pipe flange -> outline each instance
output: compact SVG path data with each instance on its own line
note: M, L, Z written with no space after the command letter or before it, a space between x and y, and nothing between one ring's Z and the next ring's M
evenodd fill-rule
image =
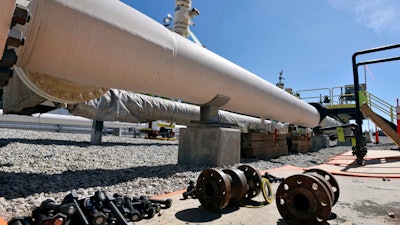
M245 196L245 199L250 199L258 195L261 191L262 176L261 175L256 169L251 166L247 165L242 165L237 168L242 171L243 171L246 177L249 188Z
M224 169L223 172L229 175L228 178L230 175L231 185L231 200L238 202L244 198L249 188L247 182L247 180L245 174L240 170L235 168L232 168L228 169Z
M340 194L339 187L338 183L334 176L328 172L325 171L317 168L313 168L305 171L305 173L312 172L314 172L322 176L325 180L329 182L332 187L332 192L334 193L333 204L334 206L337 202Z
M227 174L226 174L220 170L216 169L207 169L202 172L198 178L196 188L196 195L200 202L202 206L206 209L213 211L219 211L224 208L228 205L231 198L231 183L229 179Z
M294 175L284 180L279 186L276 193L276 202L278 210L287 223L291 225L294 224L316 224L325 225L330 215L332 207L332 202L328 191L323 183L318 179L308 174L301 174L299 175Z
M319 180L325 187L327 191L329 199L332 204L332 208L334 204L333 202L335 197L334 195L334 192L331 190L333 189L330 183L321 175L315 172L304 172L304 174L310 175L315 178Z
M98 98L107 92L108 88L97 87L95 86L83 84L79 84L60 78L52 76L45 74L38 73L34 73L16 66L15 65L14 69L19 78L23 81L24 84L37 94L42 97L55 102L72 104L79 103L87 101Z

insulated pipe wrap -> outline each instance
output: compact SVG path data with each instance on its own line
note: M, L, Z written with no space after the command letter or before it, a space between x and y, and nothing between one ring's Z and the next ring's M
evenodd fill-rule
M19 52L19 58L18 65L32 72L37 72L66 79L78 83L152 94L178 99L197 104L204 104L210 101L218 94L228 96L230 100L222 109L254 116L311 127L317 126L320 121L319 112L313 107L241 67L190 41L172 32L157 22L119 1L99 0L32 0L30 6L33 16L25 31L27 42Z

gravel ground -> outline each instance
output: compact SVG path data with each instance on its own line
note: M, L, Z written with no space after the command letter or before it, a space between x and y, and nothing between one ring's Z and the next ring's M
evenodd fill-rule
M59 202L73 189L77 190L81 198L93 195L96 190L103 189L110 193L117 193L128 196L153 195L158 195L184 189L187 187L189 180L196 180L199 175L208 166L187 166L177 165L178 151L178 141L161 141L127 137L103 136L102 146L90 146L90 134L55 133L51 132L4 129L0 129L0 216L8 220L16 216L29 216L34 206L39 206L41 202L49 198ZM329 158L352 149L348 146L332 146L332 147L304 154L292 154L269 160L242 159L241 163L249 164L260 170L268 169L288 165L307 167L323 163ZM367 150L395 148L395 146L382 137L380 145L369 145Z

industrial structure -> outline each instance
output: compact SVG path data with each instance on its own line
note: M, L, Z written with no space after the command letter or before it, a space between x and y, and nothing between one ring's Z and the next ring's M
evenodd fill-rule
M182 159L207 158L207 153L224 150L237 153L234 158L217 164L235 163L240 159L240 132L236 129L206 124L220 124L217 111L221 109L265 119L275 120L307 127L315 127L324 119L323 115L314 107L231 62L190 41L137 11L118 1L39 1L29 1L27 8L18 5L14 18L12 13L16 2L8 2L8 7L2 8L9 16L3 19L2 44L7 44L4 54L2 66L14 67L14 73L29 88L38 95L59 104L75 104L100 97L111 88L178 99L201 106L199 123L188 127L187 138L181 134L180 148L182 153ZM186 11L191 7L182 1L177 1L177 8L185 10L189 18L195 14L195 10ZM206 135L215 136L213 132L221 135L221 140L210 144ZM187 149L204 149L205 153L187 153ZM20 35L8 38L9 27ZM194 141L202 135L193 135L198 132L205 132L204 140ZM215 151L211 150L215 143L221 143L224 147L217 145ZM201 146L191 146L201 142ZM207 86L207 92L202 88ZM112 47L109 40L113 40Z
M365 84L359 84L358 66L396 60L400 57L368 61L357 63L356 59L358 55L387 50L400 47L395 45L358 52L353 55L354 84L333 88L294 91L284 87L282 70L279 75L279 82L275 85L203 47L189 30L193 17L199 15L199 11L192 7L191 0L176 0L174 18L168 15L161 24L119 1L101 0L6 0L0 9L0 79L4 120L15 122L22 119L11 114L31 115L57 108L66 108L73 114L94 120L64 118L68 123L85 124L92 122L94 131L102 130L104 121L119 121L106 126L113 127L135 126L130 123L147 122L158 120L172 121L188 126L180 130L178 160L179 164L223 166L239 163L243 148L249 150L246 156L260 156L258 150L268 145L274 152L265 157L276 157L276 151L288 151L288 145L296 145L296 152L308 151L310 144L310 133L328 140L324 133L336 139L348 140L358 164L362 164L367 152L366 145L362 132L363 119L369 118L376 124L400 147L400 130L394 123L395 108L366 91ZM294 175L282 181L277 190L276 199L279 212L288 224L326 224L339 197L339 186L332 174L313 167L300 175ZM39 224L61 224L73 218L80 220L82 224L89 224L87 218L93 219L91 224L105 224L105 220L115 217L110 224L133 224L138 214L133 207L143 204L154 207L150 213L141 208L140 216L154 214L158 203L171 206L172 200L165 201L153 199L127 199L117 195L112 196L98 191L93 197L79 202L77 194L72 191L59 206L52 200L45 201L33 214L33 222ZM204 208L219 211L231 203L239 203L257 196L262 191L266 201L272 196L264 193L270 179L268 173L263 176L253 167L242 165L236 169L208 169L199 175L195 193ZM61 117L33 117L28 120L54 121ZM378 115L375 109L389 114L390 122ZM31 222L21 218L10 222L11 225ZM308 92L318 92L317 96L306 97ZM94 207L88 207L88 201L93 201ZM196 43L188 40L187 36L192 36ZM101 138L94 133L94 142ZM65 205L74 211L64 210ZM170 27L173 19L174 27Z
M49 106L43 106L43 102L47 100L55 107L65 106L77 109L76 105L94 101L91 107L99 111L96 115L111 115L100 108L101 103L105 99L111 99L106 107L111 107L111 103L119 100L127 102L138 98L135 93L146 93L167 98L178 99L199 107L194 120L190 119L188 128L182 131L180 150L182 162L208 158L211 152L240 152L240 131L231 128L232 124L249 121L258 121L264 126L263 121L270 120L312 128L321 127L320 123L324 120L323 126L331 128L347 122L338 116L342 111L323 107L320 103L309 104L241 67L190 41L186 37L192 34L189 28L193 17L199 15L199 11L191 6L191 0L176 0L173 32L167 26L172 20L171 16L167 17L164 26L119 1L67 1L63 0L45 1L39 0L29 1L6 1L1 10L0 43L2 55L1 66L3 85L13 83L13 88L4 88L4 103L10 102L19 104L13 108L3 104L4 112L17 113L26 113L46 111ZM355 153L361 161L366 152L362 142L361 125L362 121L359 101L359 85L355 75L354 97L355 103L355 111L344 112L357 120L357 143ZM114 120L126 122L134 122L130 116L131 112L116 113L112 116L101 118L80 108L79 114L97 120ZM241 118L223 122L219 113L220 108L233 113ZM240 157L239 153L232 159L214 163L219 165L237 162ZM219 137L219 141L208 142L209 135ZM157 109L160 114L168 115L171 107L164 110ZM165 119L176 120L175 116L168 118L145 118L149 120ZM25 95L16 94L16 89L25 89ZM15 78L9 79L14 72ZM197 149L188 153L188 149ZM169 101L162 104L170 105ZM16 102L16 96L21 97ZM283 78L281 73L280 84ZM218 158L219 153L213 157Z

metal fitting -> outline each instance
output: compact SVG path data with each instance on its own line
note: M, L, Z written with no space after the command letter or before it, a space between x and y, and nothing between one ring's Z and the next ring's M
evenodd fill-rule
M246 199L250 199L258 195L261 191L261 180L262 178L259 172L252 167L247 165L243 165L235 169L236 168L222 170L216 169L207 169L202 172L198 178L196 189L196 195L203 207L208 210L215 211L219 211L226 207L231 202L238 202Z
M283 218L289 225L306 224L316 224L325 225L331 213L332 208L338 200L339 196L339 187L335 178L329 173L323 170L317 169L310 169L301 174L291 176L282 181L277 190L276 195L276 203L278 210Z

